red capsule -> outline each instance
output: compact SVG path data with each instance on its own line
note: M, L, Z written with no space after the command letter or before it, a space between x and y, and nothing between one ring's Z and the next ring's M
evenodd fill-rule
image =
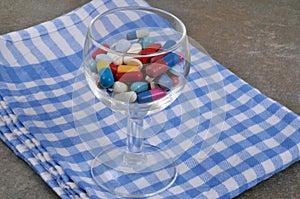
M150 59L150 63L153 63L161 59L167 55L167 53L163 53L165 54L160 54L162 55L155 56Z
M94 60L98 54L105 54L108 52L100 48L97 49L97 50L93 52L92 57ZM106 44L101 45L107 48L109 48L111 47L107 44Z
M146 69L146 74L150 77L155 78L162 74L168 70L168 67L165 61L163 60L158 60L158 61L149 65Z
M115 76L116 80L122 82L130 82L141 81L143 78L143 73L139 71L131 71L133 72L120 73L116 73Z
M116 74L119 66L114 64L110 64L110 67L113 74L114 76Z
M161 49L161 44L157 43L153 43L155 44L152 44L146 48L141 51L140 54L143 55L151 54L156 52ZM144 64L149 63L150 59L152 58L150 57L142 57L144 58L139 58L140 61Z

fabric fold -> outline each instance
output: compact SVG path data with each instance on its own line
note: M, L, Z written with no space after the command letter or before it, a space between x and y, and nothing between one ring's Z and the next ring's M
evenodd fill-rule
M82 198L87 198L85 192L78 187L65 173L61 167L54 161L46 150L40 145L39 141L34 138L25 128L20 122L14 114L0 96L0 133L1 138L14 152L17 155L33 168L54 191L63 198L75 198L80 196Z

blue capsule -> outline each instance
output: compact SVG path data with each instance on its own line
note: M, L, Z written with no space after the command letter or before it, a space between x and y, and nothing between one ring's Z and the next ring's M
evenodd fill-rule
M175 45L177 43L173 40L169 40L167 41L166 41L164 45L161 47L164 49L168 49Z
M99 73L99 81L101 86L105 88L109 88L109 87L113 86L114 82L114 78L111 70L108 66L108 68L103 68L99 71L98 75Z
M137 39L145 37L149 35L149 30L145 28L143 29L141 29L133 31L127 33L126 38L129 40Z
M138 93L145 91L149 90L148 89L148 83L146 82L138 81L140 82L135 82L131 84L130 89L135 92Z
M136 31L131 31L133 32L128 32L126 36L126 37L128 40L132 40L137 39Z
M180 62L180 56L178 54L170 52L170 53L161 59L164 61L165 61L166 65L170 68L174 66Z
M138 43L140 43L141 44L143 49L147 48L149 46L154 43L154 39L151 37L144 37L140 39L139 38Z
M152 90L142 92L137 94L137 102L140 103L144 103L151 102L155 100L159 99L165 96L166 96L166 90L165 90L161 88L157 88L153 89L150 89Z
M157 82L159 85L167 90L171 89L172 87L172 83L173 85L172 79L165 73L163 74L158 78Z

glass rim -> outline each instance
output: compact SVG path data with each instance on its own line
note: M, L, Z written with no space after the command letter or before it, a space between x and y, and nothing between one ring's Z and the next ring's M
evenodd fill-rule
M119 56L134 56L135 58L148 57L157 56L176 50L187 37L187 35L186 28L184 24L179 18L174 15L173 14L161 9L152 7L136 6L127 6L123 7L120 7L108 10L98 15L92 19L88 26L87 35L92 41L95 46L108 52L109 53L115 54ZM179 23L182 30L181 36L179 40L175 42L177 43L171 47L167 49L164 49L160 51L144 55L136 54L134 53L120 52L106 47L100 43L96 41L92 34L91 30L95 22L102 17L106 16L115 12L124 11L129 11L131 10L135 10L148 11L153 13L158 12L164 14L173 18Z

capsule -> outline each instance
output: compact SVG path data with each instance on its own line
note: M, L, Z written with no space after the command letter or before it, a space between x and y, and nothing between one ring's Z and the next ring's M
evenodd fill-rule
M128 103L132 103L136 101L137 97L137 94L133 91L127 91L129 92L115 93L114 92L113 97L118 100Z
M151 54L156 52L161 48L161 44L157 43L155 43L151 45L141 51L140 54L143 55ZM143 58L139 58L143 64L149 63L149 62L151 58L152 57L141 57Z
M179 63L180 61L180 56L178 54L174 53L170 52L172 53L170 53L161 59L166 63L166 64L168 67L172 67Z
M133 82L130 87L130 90L135 92L138 93L145 91L149 90L148 89L148 83L146 82L141 81L139 82Z
M117 73L123 73L136 71L140 71L140 67L138 66L124 65L119 65L117 69Z
M117 82L114 82L113 87L113 91L116 92L121 93L122 92L126 92L128 90L128 86L124 83L119 81L115 81Z
M165 73L163 74L158 78L157 82L159 85L167 90L171 89L173 84L172 79Z
M131 72L121 73L117 73L116 72L115 77L117 81L126 82L130 82L141 81L143 78L143 73L139 71L135 71Z
M105 88L107 88L111 87L114 83L114 79L111 69L109 67L105 67L100 70L98 74L99 74L99 81L101 86Z
M108 68L109 67L109 63L105 60L99 60L97 63L96 67L98 72L103 68Z
M139 39L138 42L139 43L141 44L143 49L147 48L149 46L154 43L154 39L151 37L143 37Z
M92 58L95 59L98 54L105 54L108 52L100 48L97 49L97 50L92 53ZM107 48L109 48L111 47L107 44L103 44L101 45Z
M116 75L118 73L123 73L136 71L140 71L140 67L139 66L129 65L120 65L110 64L109 66L111 69L113 74Z
M143 49L140 53L141 55L145 55L150 54L156 52L161 48L161 44L157 43L155 43L148 46L148 47Z
M153 89L150 89L152 90L142 92L137 94L137 102L140 103L144 103L151 102L155 100L159 99L165 96L166 96L166 90L165 90L161 88L157 88Z
M132 40L137 39L148 36L149 34L149 30L145 28L146 29L141 29L133 31L127 33L126 37L128 40Z
M105 60L101 60L97 62L97 68L99 79L99 83L102 87L106 88L111 87L114 83L114 78L111 70L109 66L109 63Z
M109 65L114 76L116 74L118 69L119 65L113 64L113 63Z
M151 63L148 67L147 65L146 72L147 76L154 78L155 78L162 74L168 70L168 65L162 60L160 60L154 63Z

